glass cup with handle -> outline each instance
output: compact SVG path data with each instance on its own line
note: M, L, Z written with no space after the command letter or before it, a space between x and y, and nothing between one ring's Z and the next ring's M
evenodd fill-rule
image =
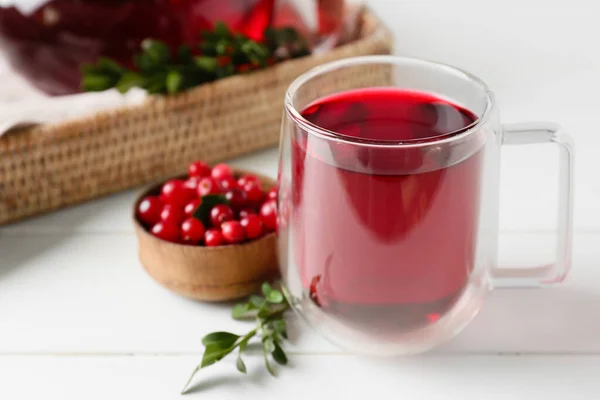
M568 273L571 258L573 146L570 139L556 123L501 124L494 94L482 80L458 68L423 60L391 56L368 56L341 60L312 69L294 81L286 94L280 145L279 185L279 255L282 276L292 308L330 341L353 352L373 354L407 354L425 351L455 336L476 316L489 292L496 287L517 284L544 286L560 283ZM555 143L560 150L559 198L556 261L548 266L507 269L498 266L499 204L501 150L504 145Z

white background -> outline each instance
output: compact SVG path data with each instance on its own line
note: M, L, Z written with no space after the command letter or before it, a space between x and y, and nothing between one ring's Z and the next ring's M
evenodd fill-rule
M451 63L479 75L495 90L504 121L549 120L560 122L573 136L576 144L574 261L571 276L561 287L539 290L503 290L494 293L478 318L453 341L425 356L396 360L366 360L341 353L297 321L292 319L294 339L290 345L292 363L276 381L265 375L259 362L249 362L250 375L239 377L232 363L213 367L199 375L197 391L187 397L201 399L278 398L344 398L350 394L366 397L421 399L527 399L541 396L545 398L596 399L600 388L597 378L600 365L600 184L596 153L600 148L600 139L596 120L600 114L600 59L598 9L595 1L373 0L368 2L395 32L397 53ZM132 191L0 229L0 399L176 399L182 385L202 355L201 336L215 329L242 331L247 327L230 321L227 306L211 306L183 300L159 288L142 270L137 259L135 239L128 218L130 205L136 193ZM507 262L537 262L552 259L556 177L554 150L527 146L507 149L502 158L502 259ZM238 165L276 176L276 149L233 161Z

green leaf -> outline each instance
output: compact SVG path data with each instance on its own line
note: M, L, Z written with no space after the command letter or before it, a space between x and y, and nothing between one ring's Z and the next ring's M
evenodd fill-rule
M177 54L178 61L183 63L185 64L189 64L193 62L193 54L190 46L185 44L181 44L178 49Z
M216 22L214 31L217 37L220 38L227 38L231 36L231 33L228 27L225 23L221 22Z
M235 305L232 310L232 318L235 319L241 319L245 317L249 312L250 311L249 306L249 304L244 304L240 303Z
M284 297L282 293L278 290L272 290L266 297L267 301L273 304L279 304L283 302L284 301Z
M266 297L270 296L269 295L273 290L269 282L264 282L261 287L261 290L264 296Z
M188 387L195 376L199 371L202 368L201 365L198 365L194 370L183 388L181 392L182 395L186 393Z
M117 82L116 87L117 90L122 93L126 93L129 90L134 87L139 87L143 88L146 84L146 79L141 75L137 73L133 72L127 72L122 75L119 81Z
M268 52L267 48L260 44L256 42L252 41L248 41L243 43L241 47L242 52L248 57L248 59L257 64L263 64L268 56Z
M142 52L134 56L135 65L144 73L151 73L162 70L164 69L171 59L171 51L169 47L162 42L149 39L147 39L142 42Z
M166 79L166 86L168 93L173 94L179 91L180 87L181 87L183 78L180 72L176 70L172 70L168 72Z
M237 359L236 364L237 369L242 373L246 374L247 372L246 366L245 365L241 357L241 352Z
M203 56L198 56L200 57L195 57L194 62L197 67L204 71L208 72L213 73L216 71L218 64L217 65L217 60L215 57Z
M264 352L268 353L272 353L275 349L275 343L272 337L267 337L263 339L263 346Z
M147 82L144 88L151 94L161 94L166 92L166 72L157 72L148 77Z
M228 64L226 65L217 67L216 72L217 79L218 78L224 78L235 74L235 69L233 64Z
M139 54L134 55L134 63L136 67L140 70L144 72L151 72L157 67L155 63L153 62L152 58L147 55L143 53Z
M127 71L116 62L106 57L100 57L97 62L97 67L103 71L119 76Z
M285 319L281 318L281 319L274 320L272 323L273 329L284 338L287 339L287 323Z
M227 40L221 40L218 42L217 43L215 48L218 55L227 55L228 53L228 48L230 45L229 41Z
M255 335L249 336L248 335L244 337L244 338L239 344L239 349L238 358L236 362L236 366L239 371L245 374L247 371L246 372L246 367L241 357L242 356L242 352L247 348L247 345L250 339L250 338ZM255 330L254 333L256 332Z
M267 319L271 314L271 310L263 307L258 311L257 315L259 319Z
M145 54L149 56L155 63L159 64L163 64L169 62L171 58L171 51L168 45L158 40L147 39L142 42L141 46Z
M92 74L90 73L83 76L82 83L82 88L86 91L103 91L112 88L116 84L116 80L113 76L98 74Z
M285 353L279 344L275 342L274 344L275 348L273 352L271 353L273 357L273 358L277 363L281 365L285 365L288 363L288 359Z
M253 306L257 308L261 308L265 303L265 299L257 295L251 295L249 299L249 303L253 305Z
M247 318L252 317L254 316L253 311L257 309L257 307L250 303L240 303L242 304L237 304L233 307L232 312L232 318L235 319L243 319Z
M198 371L219 361L235 350L236 346L239 350L236 361L236 368L243 373L247 373L247 369L241 355L246 349L250 340L260 332L262 336L261 340L265 365L270 375L277 376L277 372L272 363L271 356L276 363L283 365L288 364L288 359L282 346L282 337L287 338L287 325L283 317L284 313L291 308L287 302L279 305L269 304L262 296L254 295L249 297L249 302L244 304L237 304L232 311L232 317L237 318L241 317L252 311L259 309L264 318L258 317L257 326L242 337L228 332L214 332L205 336L202 343L206 346L202 362L193 372L182 393L184 393ZM280 291L274 289L269 285L263 285L264 292L272 296L272 293ZM286 290L283 284L281 290Z
M218 347L222 349L228 348L234 345L234 344L240 337L240 336L227 332L214 332L205 336L202 340L203 345L208 346Z
M210 212L213 207L219 204L224 204L229 205L229 203L225 197L225 196L218 194L214 194L210 195L202 196L202 201L201 205L197 208L193 214L193 217L201 221L206 226L210 226Z
M203 368L207 367L221 360L233 350L232 348L223 349L217 344L212 344L207 346L206 346L202 361L200 367Z
M265 352L264 355L265 365L267 369L271 376L275 377L277 376L276 372L269 361L268 357L268 353Z

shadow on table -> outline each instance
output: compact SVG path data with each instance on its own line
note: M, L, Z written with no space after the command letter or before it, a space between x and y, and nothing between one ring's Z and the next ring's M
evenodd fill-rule
M132 190L98 198L87 202L67 207L40 215L35 216L4 226L0 226L0 280L11 271L25 264L30 260L36 258L43 259L45 251L60 244L60 242L83 232L91 233L127 230L133 232L133 226L130 221L131 207L130 207L137 192ZM98 253L90 253L89 257L96 257L107 249L98 248ZM121 207L122 204L128 204L126 208Z
M467 353L539 353L581 353L600 352L600 293L594 293L566 286L538 289L498 289L491 294L477 318L460 334L452 341L437 349L434 353L456 352Z
M23 235L4 234L0 233L0 282L13 271L27 264L33 259L43 260L44 254L47 250L57 246L61 242L69 236L64 234L56 235L48 234L31 237Z

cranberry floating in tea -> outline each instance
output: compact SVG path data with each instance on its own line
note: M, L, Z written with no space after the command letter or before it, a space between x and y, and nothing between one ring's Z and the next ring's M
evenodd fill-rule
M182 44L196 45L200 39L201 33L213 29L217 22L223 22L233 31L245 35L254 40L262 40L266 27L291 27L311 39L314 45L333 46L341 27L344 0L301 0L297 1L271 0L59 0L20 2L15 0L13 5L0 7L0 43L14 69L23 75L40 90L52 95L70 94L81 90L81 65L94 63L102 56L110 58L127 67L133 67L133 56L144 39L160 40L170 46L174 51Z

